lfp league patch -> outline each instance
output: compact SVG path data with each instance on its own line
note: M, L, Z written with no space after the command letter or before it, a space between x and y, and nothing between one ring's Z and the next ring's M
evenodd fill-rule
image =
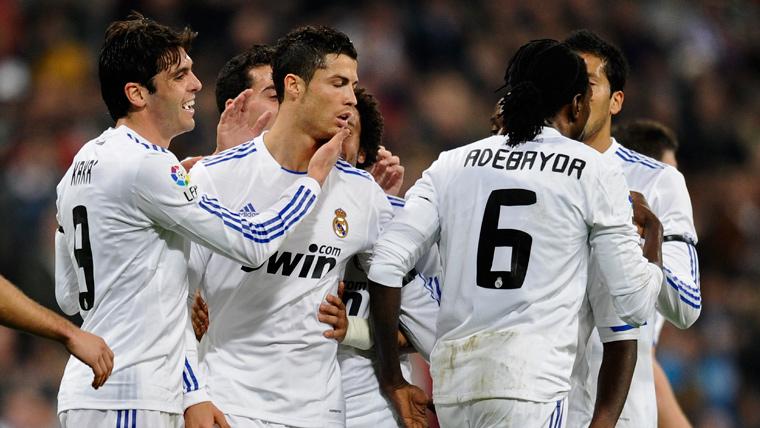
M190 182L190 176L186 173L184 168L180 165L173 165L170 170L170 175L172 179L175 183L181 187L185 187L189 186Z

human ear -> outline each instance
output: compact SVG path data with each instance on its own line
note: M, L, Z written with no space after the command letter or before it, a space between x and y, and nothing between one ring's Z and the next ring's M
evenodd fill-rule
M134 106L138 108L144 107L147 103L147 89L141 85L133 82L130 82L125 85L124 90L125 95L130 103Z
M610 108L610 114L614 116L618 114L622 109L624 101L624 91L616 91L611 95Z
M287 74L284 79L284 88L285 94L293 98L299 98L305 91L306 85L302 78L296 75L292 74Z

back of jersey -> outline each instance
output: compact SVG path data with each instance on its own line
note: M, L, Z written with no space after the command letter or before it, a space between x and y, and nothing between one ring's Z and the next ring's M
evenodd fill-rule
M58 186L58 219L61 227L56 239L56 296L63 310L69 314L80 312L84 320L82 328L104 338L116 355L113 374L102 388L95 390L89 386L92 375L89 368L72 356L62 378L58 410L85 409L141 408L176 413L181 412L183 348L187 290L186 259L189 243L178 234L158 226L135 203L139 190L135 178L149 159L168 157L167 165L176 160L167 150L151 144L124 127L108 130L82 148ZM177 169L175 181L187 179ZM154 186L149 191L159 196L160 190ZM178 198L182 198L181 187L177 186ZM164 175L170 180L168 166Z
M437 206L440 224L440 244L444 281L438 325L438 341L431 357L436 402L453 403L475 399L501 397L543 402L561 399L568 390L577 339L577 316L586 282L590 231L594 225L620 225L630 221L631 209L621 172L603 167L600 155L581 143L565 138L552 128L545 128L535 140L513 147L506 145L506 137L496 136L442 154L406 197L424 197Z

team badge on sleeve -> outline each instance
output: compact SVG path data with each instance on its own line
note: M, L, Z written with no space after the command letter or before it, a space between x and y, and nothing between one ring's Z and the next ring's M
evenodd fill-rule
M339 238L345 238L347 235L349 226L346 217L347 215L345 211L339 208L340 209L335 210L335 217L332 222L332 226L335 233Z
M185 187L189 186L190 181L189 176L185 171L183 167L179 165L175 165L171 167L171 171L170 175L172 179L175 183L181 187Z

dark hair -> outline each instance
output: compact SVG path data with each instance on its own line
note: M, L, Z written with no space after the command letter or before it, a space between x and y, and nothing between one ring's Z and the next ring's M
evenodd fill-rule
M279 102L284 100L284 79L287 74L293 74L299 76L308 84L317 69L325 68L325 58L328 54L347 55L353 59L357 59L357 53L350 39L343 33L325 26L305 26L291 31L277 42L273 62L273 79Z
M359 139L359 144L365 155L365 161L357 163L357 167L363 169L374 164L377 159L377 153L382 141L384 126L384 122L376 98L372 95L366 92L365 88L357 88L355 91L357 102L356 107L359 113L359 117L361 128Z
M508 144L513 146L533 139L538 135L546 119L552 117L564 106L570 103L576 95L586 93L588 89L588 76L583 60L562 43L549 39L533 40L520 48L510 60L505 76L505 86L507 93L499 100L500 110L495 122L502 126L501 133L509 136Z
M233 99L246 89L250 88L254 83L249 73L254 68L261 66L271 66L274 49L268 46L262 45L254 45L254 46L229 60L222 68L219 73L216 80L215 94L217 106L220 114L224 111L227 99Z
M610 93L623 90L625 85L629 69L628 63L621 51L615 46L607 42L596 34L585 29L572 32L565 42L570 48L579 53L586 53L591 54L601 59L603 63L606 76L610 84Z
M197 34L186 27L182 31L177 31L156 22L136 12L132 12L126 20L112 22L105 32L105 39L99 55L99 75L102 97L108 108L110 116L116 121L128 114L131 104L124 93L124 88L127 83L132 82L142 85L152 93L156 90L153 79L158 74L181 62L180 47L188 53Z
M652 120L637 120L628 124L614 127L612 132L617 141L624 146L630 149L660 161L662 160L665 150L672 150L676 152L679 146L678 140L672 130L660 123Z

